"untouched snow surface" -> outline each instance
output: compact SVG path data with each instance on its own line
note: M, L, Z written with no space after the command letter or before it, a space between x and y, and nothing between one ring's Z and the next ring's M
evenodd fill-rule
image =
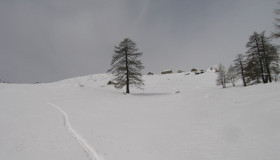
M123 95L121 91L105 84L112 78L107 74L101 74L74 78L53 83L28 85L22 84L0 84L0 160L7 160L89 160L184 160L188 159L195 160L276 160L280 159L280 102L279 97L280 83L264 84L253 86L222 89L215 85L216 74L209 71L200 75L187 75L183 73L177 74L145 76L145 90L133 90L131 95Z

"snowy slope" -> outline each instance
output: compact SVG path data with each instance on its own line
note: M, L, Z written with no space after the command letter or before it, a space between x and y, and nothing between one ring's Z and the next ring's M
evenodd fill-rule
M106 85L111 78L110 74L102 74L80 77L47 84L22 85L16 84L0 84L0 159L7 160L32 159L51 160L88 160L92 159L101 160L168 160L172 159L181 160L191 159L196 160L261 160L266 159L273 160L280 159L280 102L279 97L280 83L223 89L215 85L216 74L209 70L205 73L200 75L185 75L185 73L165 75L144 76L145 90L132 89L132 95L123 95L121 91Z

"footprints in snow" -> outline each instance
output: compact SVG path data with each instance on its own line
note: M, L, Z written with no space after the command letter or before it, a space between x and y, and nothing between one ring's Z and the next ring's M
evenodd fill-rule
M49 102L47 102L47 104L55 108L59 111L60 111L63 116L64 122L64 126L71 136L74 137L79 144L82 148L89 156L91 159L92 160L102 160L97 153L97 152L93 147L89 145L85 139L72 127L70 123L69 118L66 112L57 105L53 104Z

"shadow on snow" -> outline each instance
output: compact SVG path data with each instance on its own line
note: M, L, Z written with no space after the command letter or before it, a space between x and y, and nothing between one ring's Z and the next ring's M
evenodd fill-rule
M171 95L171 93L131 93L131 95L136 96L158 96L167 95Z

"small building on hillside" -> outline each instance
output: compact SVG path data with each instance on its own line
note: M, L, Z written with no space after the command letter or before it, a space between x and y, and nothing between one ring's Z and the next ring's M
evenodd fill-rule
M160 73L163 74L169 74L173 73L172 70L164 70Z
M201 73L197 71L196 73L195 71L195 75L197 75L201 74Z
M185 71L179 70L178 69L177 73L183 73Z
M197 72L197 69L194 68L190 71L193 72Z
M201 74L205 73L205 72L202 68L200 71Z

